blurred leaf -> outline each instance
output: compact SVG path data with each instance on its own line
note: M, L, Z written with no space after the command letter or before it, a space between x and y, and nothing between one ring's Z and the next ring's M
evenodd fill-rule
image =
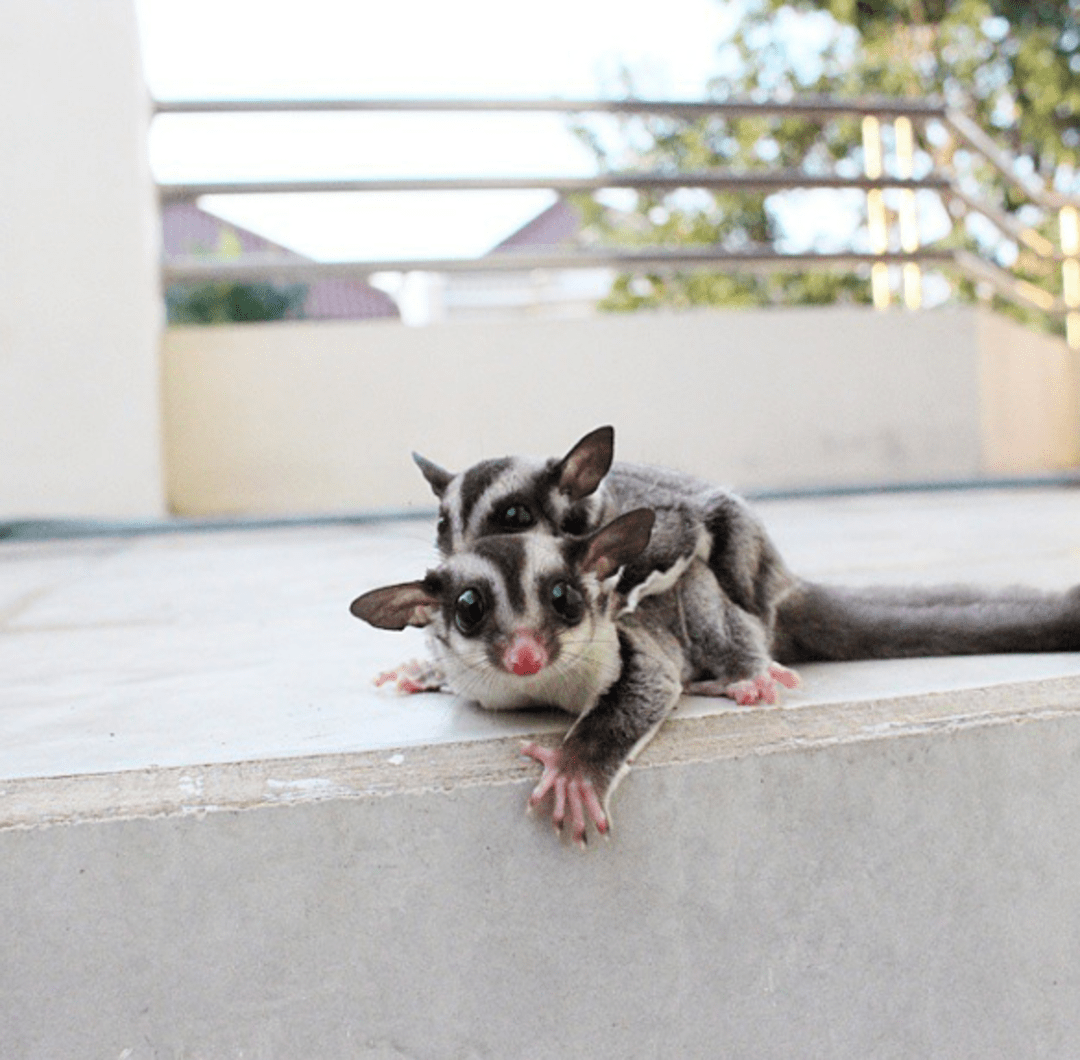
M818 93L839 98L879 95L919 98L936 96L963 110L1012 152L1029 160L1031 171L1063 191L1080 192L1080 0L1054 3L1043 0L751 0L733 37L720 43L725 55L738 55L740 73L712 84L716 97L785 98ZM823 123L797 118L702 119L686 122L665 118L625 118L621 154L607 139L601 163L608 170L633 167L673 171L714 168L736 170L804 168L807 172L863 172L860 122L847 118ZM782 249L786 235L767 196L700 193L639 196L630 210L581 205L587 241L625 246L713 245L727 249ZM868 278L819 272L755 277L689 271L653 277L620 277L603 305L612 310L710 305L826 304L835 301L869 301ZM967 166L985 198L1010 213L1032 209L993 172L949 141L919 139L918 147L930 164ZM1003 240L960 219L946 243L970 248L990 258L1008 251ZM1024 219L1056 242L1054 216ZM976 293L972 283L956 282L952 297L970 301ZM1033 278L1050 290L1060 286L1058 271ZM1009 312L1031 322L1040 315L1010 307Z
M167 320L171 324L215 324L237 322L252 322L301 318L308 291L305 285L274 286L270 284L241 284L224 282L194 285L176 285L166 291Z

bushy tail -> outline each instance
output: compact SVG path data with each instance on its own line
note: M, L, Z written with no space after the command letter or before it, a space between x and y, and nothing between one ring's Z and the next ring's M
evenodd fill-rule
M1062 594L1029 589L984 590L962 587L911 590L890 588L848 589L803 582L779 604L775 627L774 657L784 663L813 661L1028 652L1080 651L1080 586Z

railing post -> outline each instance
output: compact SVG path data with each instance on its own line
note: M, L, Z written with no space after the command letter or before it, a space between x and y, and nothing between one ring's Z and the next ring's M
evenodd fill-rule
M1077 206L1063 206L1059 212L1059 227L1061 247L1064 258L1062 265L1063 299L1066 310L1066 335L1069 346L1075 349L1080 347L1080 213Z
M916 253L920 246L916 195L913 189L901 189L900 194L899 219L899 232L901 248L905 253ZM897 176L903 179L912 179L914 174L914 139L912 123L909 117L901 116L895 119L894 124L897 164ZM922 295L921 270L917 262L908 262L903 267L903 291L906 308L914 310L921 307Z
M867 191L867 210L870 247L872 254L884 254L888 249L888 233L883 191L879 187ZM865 175L871 179L880 179L883 174L883 154L880 121L876 116L866 115L862 123L862 131ZM879 311L888 308L890 301L888 266L883 262L878 262L871 266L871 280L873 304Z

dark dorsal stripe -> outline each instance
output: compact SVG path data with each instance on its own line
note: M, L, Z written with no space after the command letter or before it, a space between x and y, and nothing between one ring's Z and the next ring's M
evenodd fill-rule
M502 535L497 537L481 538L473 548L477 554L490 560L499 570L511 608L516 614L524 611L526 600L526 593L523 581L526 562L526 538L509 535Z
M512 462L509 457L484 461L464 472L460 495L460 505L462 525L463 529L467 526L477 503L499 476L505 472Z

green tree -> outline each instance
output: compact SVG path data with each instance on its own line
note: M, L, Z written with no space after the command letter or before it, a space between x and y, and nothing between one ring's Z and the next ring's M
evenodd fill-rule
M715 97L788 98L801 95L938 97L964 111L1015 153L1029 160L1031 172L1063 191L1076 191L1080 143L1080 0L1062 3L985 0L752 0L735 35L721 45L720 58L729 75L710 86ZM678 170L714 167L733 170L792 168L853 174L861 171L861 135L858 123L849 119L825 123L789 118L684 121L636 118L627 120L615 145L592 135L603 165ZM726 249L784 249L785 234L779 200L760 196L713 194L699 191L639 196L629 215L579 200L589 234L625 246L717 245ZM615 310L657 306L799 304L869 300L868 282L849 275L812 273L757 276L691 272L618 278L604 306ZM919 143L927 163L967 165L992 203L1051 233L1053 221L1028 205L988 167L978 167L942 135ZM982 244L983 253L1008 255L1016 249L958 224L946 244ZM972 284L960 284L960 296L973 296Z
M840 23L854 27L859 39L858 59L841 88L900 96L916 96L931 92L964 109L984 128L995 130L1014 153L1031 158L1035 170L1050 184L1061 176L1072 181L1080 153L1080 0L1066 2L987 0L892 0L883 3L852 0L789 0L797 9L826 11ZM779 0L766 0L764 11L771 14L785 5Z
M166 292L167 319L170 324L211 324L281 320L300 318L307 295L307 287L303 285L274 286L270 284L243 284L226 282L171 286Z

